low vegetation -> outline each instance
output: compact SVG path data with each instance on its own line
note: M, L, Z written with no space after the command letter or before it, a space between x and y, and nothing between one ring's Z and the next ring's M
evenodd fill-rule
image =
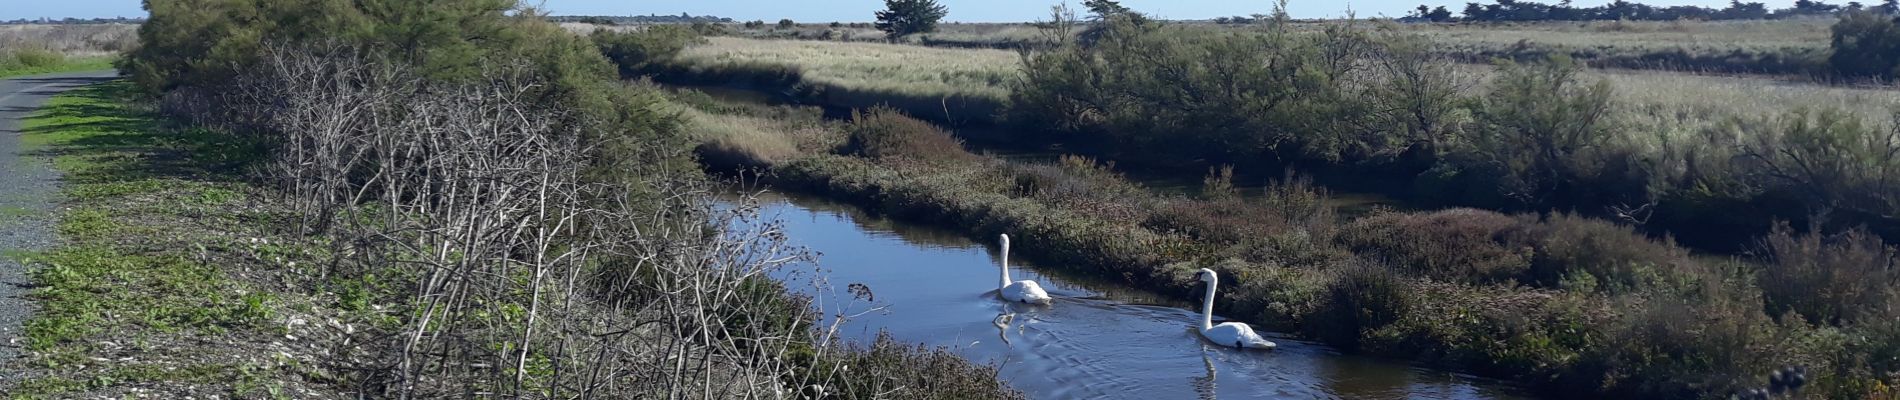
M1694 20L1655 21L1529 22L1483 24L1401 24L1398 28L1431 38L1434 52L1463 62L1486 63L1499 58L1520 61L1542 60L1554 55L1565 55L1591 67L1660 70L1700 73L1729 73L1804 76L1826 74L1829 28L1834 21L1826 18L1800 18L1783 20L1698 21Z
M114 24L95 25L0 25L0 78L47 73L109 69L113 53L131 47L133 26Z

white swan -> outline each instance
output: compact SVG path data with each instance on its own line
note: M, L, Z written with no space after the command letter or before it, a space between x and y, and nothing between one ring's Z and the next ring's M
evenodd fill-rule
M1218 325L1214 325L1211 318L1214 297L1218 283L1218 278L1215 271L1203 268L1197 275L1199 279L1207 284L1203 310L1203 319L1200 330L1204 337L1213 342L1225 346L1233 346L1237 348L1247 348L1270 349L1275 348L1276 344L1267 340L1253 331L1251 327L1243 323L1235 322L1226 322Z
M1008 258L1010 243L1009 237L1006 233L1000 236L1002 255L1000 296L1007 301L1027 303L1047 304L1051 303L1051 298L1040 286L1037 282L1031 280L1011 281L1009 273Z

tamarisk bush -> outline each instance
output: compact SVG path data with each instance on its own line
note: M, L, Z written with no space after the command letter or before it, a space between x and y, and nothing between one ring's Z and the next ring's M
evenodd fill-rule
M544 398L704 397L721 398L781 398L813 395L789 390L816 390L846 398L1018 396L996 382L994 370L973 366L952 355L883 340L864 350L832 341L804 300L787 294L765 274L811 258L787 244L784 233L749 206L719 207L704 182L665 174L593 176L598 146L563 109L534 102L536 89L545 85L521 63L490 65L476 81L448 83L422 78L410 68L342 47L273 46L229 91L211 101L233 107L173 106L173 110L227 110L197 118L233 127L248 140L265 146L273 161L260 172L292 207L301 233L330 239L332 262L305 272L312 285L376 287L370 300L387 319L351 336L357 344L334 352L361 393L391 397L498 395ZM888 357L930 359L931 368L851 368L852 364L890 364ZM939 381L925 392L908 384ZM659 114L660 106L629 107Z

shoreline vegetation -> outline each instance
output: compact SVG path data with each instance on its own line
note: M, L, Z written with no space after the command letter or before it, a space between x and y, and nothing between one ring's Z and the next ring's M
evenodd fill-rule
M712 171L746 171L784 189L817 193L893 216L942 224L981 238L1004 232L1023 239L1027 258L1191 300L1193 270L1209 267L1236 281L1215 303L1222 314L1360 352L1522 382L1545 395L1560 397L1710 398L1766 385L1770 372L1788 365L1807 366L1812 384L1802 395L1820 398L1893 397L1900 341L1895 251L1863 215L1835 214L1833 227L1796 215L1761 212L1817 199L1776 198L1774 187L1740 197L1710 184L1734 181L1764 166L1707 162L1748 157L1722 152L1783 147L1779 140L1876 146L1893 122L1835 109L1739 115L1716 106L1678 113L1640 113L1611 99L1669 100L1650 93L1618 94L1619 87L1564 60L1502 66L1482 78L1458 82L1459 67L1418 53L1415 36L1339 31L1287 33L1274 40L1110 18L1103 24L1074 26L1101 31L1095 44L1072 44L1017 59L1031 76L1008 78L1012 92L999 119L943 119L945 107L890 86L850 101L891 105L853 111L848 122L835 121L843 103L826 96L866 69L955 81L972 75L949 72L985 55L869 45L796 44L788 54L750 54L771 46L718 37L672 54L649 54L651 69L625 71L661 82L720 84L763 91L821 107L729 103L690 89L674 89L702 162ZM1593 190L1694 183L1694 193L1642 192L1655 201L1632 220L1613 220L1603 211L1566 212L1549 209L1602 210L1609 203L1480 203L1503 211L1456 207L1420 212L1383 211L1348 220L1333 215L1323 188L1297 173L1275 180L1259 196L1235 194L1232 166L1252 157L1299 161L1267 164L1437 176L1420 187L1462 187L1497 201L1501 187L1543 192L1547 201ZM1012 131L1018 141L1106 151L1041 163L1011 162L966 151L956 136L933 125L1003 123L1038 128ZM1147 168L1136 149L1154 157L1187 157L1211 164L1200 197L1160 195L1120 177L1120 168ZM1643 231L1673 217L1677 227L1708 223L1717 212L1748 225L1723 225L1729 257L1698 255L1666 236ZM1691 171L1646 184L1615 182L1619 160L1681 161L1662 170ZM1359 46L1375 69L1327 78L1322 63L1332 46ZM1381 87L1410 114L1355 116L1356 88ZM1287 70L1256 70L1199 56L1218 52L1273 58ZM1220 87L1298 88L1298 96L1270 93L1221 98ZM1322 122L1336 116L1367 118L1382 130L1361 131ZM1873 159L1850 162L1863 173L1880 176L1890 165ZM1632 126L1645 121L1666 127L1661 138ZM922 58L874 61L886 49ZM1280 109L1231 109L1278 100L1290 105ZM1447 181L1432 171L1494 181ZM1737 141L1722 145L1695 145L1713 136ZM1541 141L1511 143L1509 130ZM1805 141L1821 135L1845 141Z
M1563 213L1514 215L1466 208L1424 212L1378 212L1352 221L1337 220L1323 201L1326 192L1293 175L1247 201L1235 194L1198 198L1158 195L1119 177L1111 165L1082 156L1065 156L1056 164L1016 163L966 152L949 133L889 109L868 110L847 123L828 122L819 110L723 103L687 89L674 96L694 107L688 129L702 139L701 156L711 171L747 171L769 185L846 201L886 215L958 229L975 238L1006 232L1026 243L1022 255L1046 265L1099 276L1182 299L1196 297L1193 271L1209 267L1235 280L1215 303L1221 314L1366 354L1396 358L1523 383L1544 395L1585 398L1602 397L1705 398L1764 383L1769 370L1784 365L1807 365L1815 383L1809 393L1821 398L1891 396L1893 391L1882 374L1900 331L1889 319L1869 318L1841 327L1787 313L1816 303L1813 273L1858 262L1891 263L1892 251L1861 235L1838 240L1777 230L1763 259L1724 259L1694 256L1684 249L1614 224ZM1217 174L1208 178L1210 194L1232 185ZM1860 278L1889 282L1876 268ZM1881 282L1860 293L1888 292Z
M1739 252L1781 220L1802 228L1817 224L1834 233L1862 225L1891 241L1900 235L1892 201L1847 199L1849 191L1889 200L1900 188L1877 177L1900 173L1900 160L1883 156L1881 137L1894 135L1900 91L1784 83L1759 79L1646 72L1590 72L1565 59L1482 68L1461 66L1420 51L1430 38L1372 27L1289 32L1302 50L1212 30L1162 25L1148 28L1124 27L1116 46L1071 44L1022 56L1012 51L923 48L897 44L792 42L714 37L626 72L671 84L735 86L841 111L884 105L945 126L998 126L1008 131L982 140L1032 148L1058 144L1070 151L1141 168L1196 171L1228 164L1250 172L1297 168L1321 176L1358 176L1398 183L1381 188L1383 194L1428 207L1471 207L1515 211L1575 210L1590 216L1636 223L1652 235L1669 236L1700 250ZM1320 81L1274 83L1303 94L1283 108L1268 93L1228 99L1210 91L1171 93L1168 88L1219 88L1292 78L1281 70L1214 75L1199 61L1218 49L1181 50L1178 55L1139 58L1135 54L1166 54L1189 37L1204 43L1219 38L1259 56L1301 63L1330 46L1362 64ZM1546 128L1538 141L1510 144L1487 132L1538 131L1534 120L1511 118L1561 110L1485 110L1485 100L1500 104L1507 79L1518 79L1527 103L1594 95L1552 128L1585 125L1590 131L1577 135ZM1807 175L1775 173L1800 155L1775 155L1776 150L1813 139L1825 145L1812 151L1871 155ZM1152 110L1193 109L1168 122L1141 121ZM1229 110L1223 106L1261 103L1311 118L1303 122L1271 109ZM1120 63L1079 62L1104 57L1126 59ZM1533 158L1527 145L1551 151ZM1163 75L1176 67L1196 75ZM1821 188L1822 182L1837 182L1850 187Z
M27 255L40 309L23 338L27 353L0 391L19 398L124 397L279 398L428 397L624 398L633 397L1020 398L987 365L884 337L869 343L842 343L821 326L808 299L785 292L766 272L809 256L785 245L783 234L750 207L720 208L666 99L650 87L623 84L594 46L510 1L470 0L422 5L404 0L271 6L153 0L137 46L117 62L126 79L58 96L28 122L29 135L68 177L59 247ZM273 44L253 38L329 38Z

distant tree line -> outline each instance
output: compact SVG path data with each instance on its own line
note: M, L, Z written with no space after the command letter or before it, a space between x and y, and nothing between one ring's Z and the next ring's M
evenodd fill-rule
M1571 0L1562 0L1555 5L1521 0L1495 0L1493 4L1466 3L1459 18L1454 18L1452 12L1444 6L1420 5L1405 18L1414 21L1448 22L1453 20L1494 22L1507 21L1576 21L1599 20L1732 20L1773 19L1803 16L1823 16L1849 12L1867 11L1884 15L1900 15L1900 0L1882 0L1879 4L1869 5L1856 1L1839 5L1810 0L1798 0L1789 8L1771 10L1763 3L1732 0L1726 8L1713 8L1688 5L1660 7L1620 0L1596 7L1574 7Z
M145 18L127 18L123 17L107 18L94 18L84 19L67 17L69 18L55 19L48 18L28 19L24 18L7 21L0 21L0 25L48 24L140 24L145 22Z
M732 18L712 16L708 15L696 16L685 13L677 15L618 16L551 16L547 18L554 22L571 22L590 23L604 25L628 24L689 23L724 23L735 22Z

